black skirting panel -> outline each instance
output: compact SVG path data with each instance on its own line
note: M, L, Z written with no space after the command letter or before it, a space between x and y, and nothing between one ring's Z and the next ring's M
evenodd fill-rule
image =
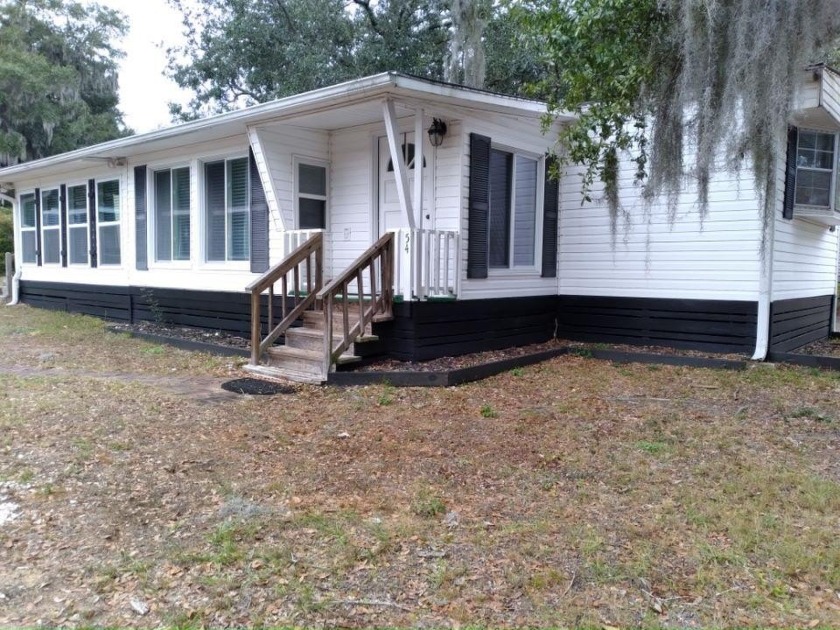
M396 359L418 361L542 342L556 337L581 341L643 345L660 345L720 352L753 352L756 338L757 304L750 302L566 296L537 296L533 297L435 302L410 302L394 304L395 320L373 325L379 341L357 346L364 355L386 354ZM83 313L119 321L157 321L162 323L209 328L247 336L250 330L250 295L239 293L22 281L21 301L39 307ZM832 297L774 304L773 343L801 345L828 333ZM781 351L794 345L774 345L773 349ZM274 313L280 313L279 300Z
M92 315L111 320L127 322L148 321L174 325L201 327L249 337L251 315L250 294L245 293L136 287L100 286L94 285L25 281L20 283L20 294L22 302L38 307ZM275 298L275 314L280 313L280 298ZM294 307L293 300L289 299L287 305L289 309ZM266 318L266 309L262 308L262 316ZM263 295L263 305L267 298Z
M639 345L654 345L719 352L753 352L756 341L757 302L733 301L571 296L559 296L557 312L558 336L567 339L591 342L617 343Z
M785 352L799 348L817 340L826 338L830 334L834 304L834 295L829 295L779 301L771 303L770 348L771 352Z
M374 332L380 337L381 347L389 356L401 360L419 361L547 341L553 337L557 296L540 296L538 297L434 302L408 302L395 304L395 320L375 325Z

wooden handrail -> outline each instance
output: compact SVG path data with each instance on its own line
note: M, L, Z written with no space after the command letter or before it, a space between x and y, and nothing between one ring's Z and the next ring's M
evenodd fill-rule
M293 269L307 255L322 247L323 237L323 232L317 232L289 254L284 260L265 272L256 280L246 287L246 291L251 292L257 291L261 292L270 286L276 283L278 279Z
M316 297L323 284L323 234L319 232L313 235L293 251L282 261L270 269L245 289L251 293L251 365L257 365L263 353L316 301ZM274 287L277 282L282 280L281 296L282 320L274 327ZM261 305L261 295L268 288L268 334L262 338ZM292 293L296 302L295 307L287 313L286 302L289 291L287 275L293 271ZM304 291L301 282L301 268L303 264L306 272L306 286ZM314 253L315 260L315 279L311 277L312 265L311 258ZM306 296L302 301L296 301L305 292Z
M339 275L317 294L317 300L323 304L324 318L324 367L327 372L338 358L363 332L376 315L392 316L393 307L393 287L394 241L393 233L387 233L380 238ZM359 319L350 327L348 287L356 281L359 301ZM340 302L342 331L337 344L333 342L334 330L333 314L336 303L336 297L341 293L344 299ZM365 305L364 278L366 268L369 273L370 301ZM377 261L379 262L377 279Z
M393 233L389 232L381 237L352 263L338 276L334 279L318 293L318 300L322 300L336 287L344 284L355 279L359 269L363 268L378 255L385 245L393 240Z

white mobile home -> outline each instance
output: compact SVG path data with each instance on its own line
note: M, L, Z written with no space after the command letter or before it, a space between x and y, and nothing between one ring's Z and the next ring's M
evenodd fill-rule
M120 320L157 319L251 334L256 364L267 351L288 375L319 379L351 350L417 360L563 337L746 352L763 359L769 348L788 349L828 334L832 322L837 251L837 113L830 98L840 81L832 71L820 68L804 90L785 198L780 194L774 228L766 234L749 177L719 176L713 185L708 216L700 220L690 190L674 221L661 206L644 207L630 181L623 202L636 219L613 236L606 207L597 202L581 204L579 174L567 173L559 184L546 176L554 135L541 133L542 103L387 73L237 111L0 170L0 184L15 191L15 242L21 300L33 305L88 313ZM786 164L779 164L780 190L785 192ZM284 333L286 348L272 346Z

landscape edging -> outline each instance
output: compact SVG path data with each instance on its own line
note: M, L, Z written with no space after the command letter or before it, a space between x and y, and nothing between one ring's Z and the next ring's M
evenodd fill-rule
M693 367L740 370L746 369L747 361L674 355L662 355L619 351L570 348L566 347L501 360L475 366L430 372L362 372L346 371L329 373L327 385L344 386L386 384L399 387L442 387L459 385L496 375L508 370L541 362L561 355L574 354L604 360L626 363L660 364Z
M518 367L525 367L567 354L572 354L615 362L669 365L721 369L744 370L748 362L739 360L673 355L663 355L612 350L563 347L451 370L427 371L377 371L359 372L350 370L329 373L326 385L353 386L387 384L397 387L442 387L455 386L484 379ZM121 329L115 326L107 326L107 330L113 333L123 333L142 340L169 345L184 350L205 352L225 356L248 357L251 352L247 349L182 339L149 333ZM840 359L783 353L771 353L767 360L780 361L815 367L824 367L840 370Z
M239 348L189 340L143 332L121 329L116 326L107 326L106 328L109 332L117 334L126 334L134 338L155 343L164 344L183 350L205 352L225 356L250 357L250 350L243 348Z
M840 357L833 357L821 355L810 355L780 352L769 352L766 360L773 362L779 362L808 367L817 367L823 369L840 370Z

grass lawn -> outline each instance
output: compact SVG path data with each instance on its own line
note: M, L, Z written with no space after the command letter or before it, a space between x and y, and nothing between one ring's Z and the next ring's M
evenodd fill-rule
M0 626L249 626L253 625L451 627L465 626L840 626L840 379L839 374L764 364L743 372L617 364L569 355L459 388L427 389L295 387L295 393L270 397L232 397L212 402L189 394L190 387L241 376L233 360L165 348L106 333L98 320L19 307L0 307Z

